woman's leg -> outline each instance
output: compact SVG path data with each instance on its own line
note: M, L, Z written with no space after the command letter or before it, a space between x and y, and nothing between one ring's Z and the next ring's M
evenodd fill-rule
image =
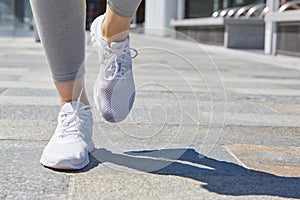
M84 66L85 52L85 0L31 0L31 4L40 36L56 87L60 96L61 106L61 110L58 116L58 125L54 134L45 148L40 161L44 166L61 169L80 169L86 166L89 162L89 158L88 153L92 151L94 147L92 139L92 133L93 119L90 107L85 105L89 103L84 90L84 77L85 70ZM80 102L75 100L81 95Z
M98 47L100 62L100 71L94 86L94 99L96 107L102 117L110 122L119 122L125 119L129 114L134 102L135 96L135 87L132 69L132 58L130 44L130 37L128 36L128 32L132 18L135 14L141 0L108 0L108 4L106 14L98 17L91 25L92 44Z
M37 25L39 34L46 54L47 60L51 70L52 76L59 94L61 106L62 106L67 102L77 99L82 88L84 88L84 80L83 76L85 72L84 60L85 56L85 0L31 0L31 4ZM84 90L80 100L85 104L88 104L88 101Z

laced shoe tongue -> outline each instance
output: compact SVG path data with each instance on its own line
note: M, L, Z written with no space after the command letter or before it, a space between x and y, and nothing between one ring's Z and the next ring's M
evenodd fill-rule
M76 101L72 101L71 104L72 104L72 108L73 110L77 108L76 107L78 102ZM81 102L80 101L79 104L78 109L82 107L83 106L85 105Z
M68 113L72 114L71 113L75 112L77 102L75 101L68 103L64 104L64 105L61 110L63 112ZM78 137L75 133L74 135L70 134L71 135L68 135L64 137L63 138L64 141L71 141L78 138ZM76 131L76 127L74 126L75 127L71 127L67 130L72 131ZM61 118L63 119L61 120L64 120L68 117L66 116ZM80 102L79 108L84 104ZM69 126L70 125L73 125L71 124L75 122L70 122Z
M121 61L119 56L115 61L116 61L116 63L114 62L113 61L112 66L110 71L111 72L107 74L107 77L112 78L116 72L115 78L116 77L120 77L119 78L123 76L123 72L122 74L120 70L121 70L120 66L122 65L120 61ZM110 48L114 50L121 51L123 52L123 48L125 48L129 41L128 37L122 41L118 42L113 42L110 44ZM121 57L124 59L122 53L119 55L122 55ZM118 69L116 69L116 64L118 65Z
M77 101L72 101L72 102L64 104L64 105L61 110L61 111L68 112L66 113L71 112L72 112L76 109L77 103ZM85 105L81 102L79 102L79 104L78 108L80 108Z
M72 101L72 103L65 103L61 110L62 111L68 113L75 111L74 110L75 105Z

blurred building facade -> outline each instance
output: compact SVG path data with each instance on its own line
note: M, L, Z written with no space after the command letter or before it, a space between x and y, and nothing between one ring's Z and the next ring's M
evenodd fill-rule
M0 0L0 34L4 32L9 33L6 31L12 31L12 30L16 31L21 28L23 32L32 28L34 21L32 12L30 6L30 0ZM86 0L86 16L87 14L86 23L86 28L89 29L90 25L95 18L101 14L105 13L106 7L106 0ZM140 6L135 19L135 23L142 24L145 20L144 21L145 5L145 1L143 1Z
M34 23L33 16L30 6L30 0L0 0L0 29L2 33L5 30L13 30L22 29L23 33L25 31L31 29ZM88 29L91 22L92 22L94 18L105 12L106 6L106 1L104 0L87 0L87 17L86 21L87 27Z
M213 0L209 1L205 0L146 0L145 21L145 30L151 27L156 27L162 30L162 31L157 31L156 35L168 35L169 31L163 31L171 28L188 36L201 43L205 43L217 45L221 45L227 48L252 49L260 49L264 50L266 54L277 54L279 53L300 56L300 0ZM176 38L180 38L180 34L176 34ZM155 34L152 30L150 34Z
M272 54L283 53L300 56L300 0L197 0L143 0L133 21L133 27L141 26L145 27L145 32L151 28L155 27L157 31L151 31L148 33L163 36L170 36L168 29L173 29L184 34L189 36L199 42L217 45L222 45L229 48L245 48L264 49L266 54ZM33 21L33 16L30 7L29 0L0 0L0 35L28 35L32 34ZM92 21L99 15L104 13L106 9L106 0L87 0L87 10L86 27L88 30ZM19 34L18 29L22 30Z

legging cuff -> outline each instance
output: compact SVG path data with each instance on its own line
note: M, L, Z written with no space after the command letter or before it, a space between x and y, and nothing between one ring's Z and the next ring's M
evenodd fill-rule
M85 68L80 68L78 71L78 72L62 75L56 75L52 74L52 79L53 77L54 82L64 82L73 81L79 78L80 78L85 75L86 72Z
M130 18L134 16L140 4L141 0L133 0L129 1L119 0L108 0L108 2L107 3L111 10L118 15L125 18Z

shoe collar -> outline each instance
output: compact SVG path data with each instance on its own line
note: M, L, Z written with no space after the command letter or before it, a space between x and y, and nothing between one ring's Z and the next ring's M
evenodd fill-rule
M61 111L68 113L73 112L74 112L78 103L79 103L78 108L80 108L86 105L81 102L75 101L71 101L73 102L69 102L65 103L61 109Z

